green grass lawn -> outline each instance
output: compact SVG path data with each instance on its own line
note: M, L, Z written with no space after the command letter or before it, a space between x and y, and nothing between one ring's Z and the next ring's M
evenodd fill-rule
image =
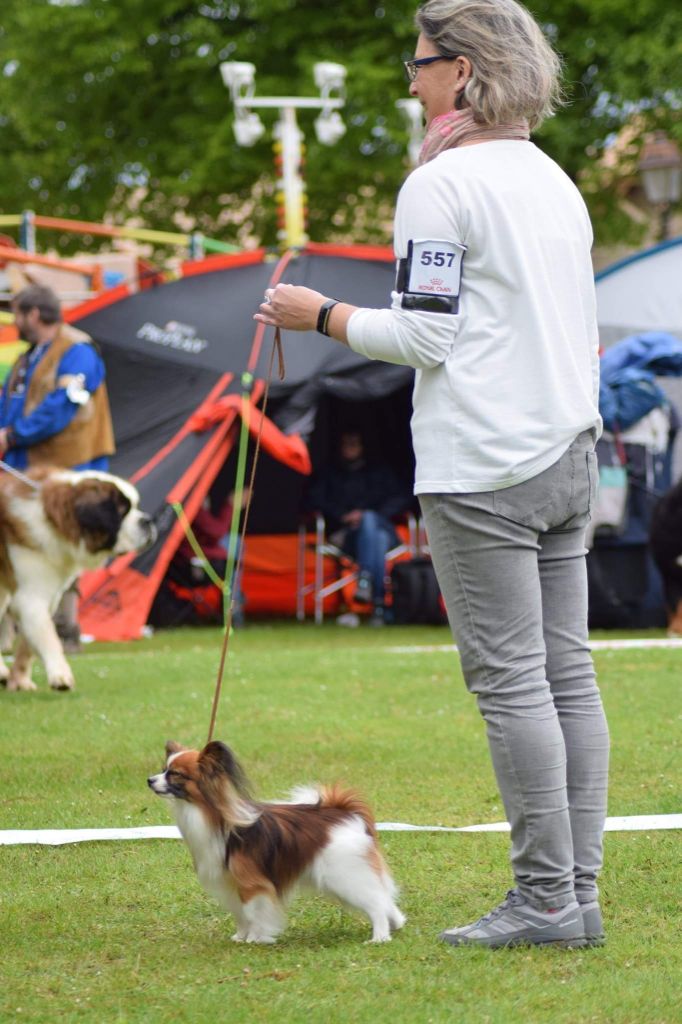
M661 1024L680 1021L680 832L607 833L602 898L609 939L606 948L586 951L450 949L435 941L439 929L475 918L501 899L510 883L506 834L382 833L382 848L401 888L408 923L389 945L367 946L368 922L318 898L303 898L293 906L288 929L275 947L237 946L230 941L231 923L200 889L183 843L167 840L0 847L0 1021L249 1022L372 1022L505 1022ZM444 652L390 653L390 646L449 643L446 629L398 628L375 630L278 624L249 626L232 639L216 733L239 754L260 796L280 797L295 783L341 780L357 786L369 798L380 821L460 825L504 819L475 702L465 691L455 654ZM0 694L0 829L102 827L170 824L168 807L147 789L146 777L161 768L166 738L201 746L206 737L222 635L215 630L185 630L128 645L94 645L72 660L79 688L70 695L45 690L32 694ZM595 659L613 736L610 815L679 813L680 650L599 651Z

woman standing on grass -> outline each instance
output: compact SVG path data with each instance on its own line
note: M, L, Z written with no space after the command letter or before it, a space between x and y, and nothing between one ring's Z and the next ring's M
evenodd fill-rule
M412 430L417 463L415 487L426 523L433 560L469 690L476 695L486 726L493 764L511 828L514 887L501 904L474 923L442 932L441 938L452 945L502 946L521 943L580 946L604 940L596 881L602 862L602 834L606 808L608 733L587 641L587 592L584 535L596 483L595 441L601 428L598 406L598 350L589 217L578 191L561 169L529 141L529 132L549 114L558 96L559 61L530 14L513 0L429 0L417 11L418 38L415 59L406 62L410 93L423 104L427 129L419 166L406 180L398 199L394 230L398 273L390 310L359 309L303 287L280 285L268 292L256 320L288 329L321 331L367 356L416 368Z

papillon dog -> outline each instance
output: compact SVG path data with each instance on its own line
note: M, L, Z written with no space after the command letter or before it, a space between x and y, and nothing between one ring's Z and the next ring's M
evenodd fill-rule
M293 790L291 802L256 802L251 798L245 774L229 747L213 740L200 751L184 748L170 741L166 746L166 768L147 780L153 792L171 800L178 827L189 848L200 883L236 920L237 930L233 937L236 942L273 943L286 926L286 908L298 887L309 886L365 913L372 925L372 942L389 942L392 931L402 927L406 919L395 903L397 890L378 847L375 823L369 807L355 792L337 787Z

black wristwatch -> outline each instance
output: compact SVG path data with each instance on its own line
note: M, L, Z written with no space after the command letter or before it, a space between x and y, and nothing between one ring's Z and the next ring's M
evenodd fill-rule
M319 311L316 328L318 332L326 336L329 336L329 331L328 329L331 310L341 301L334 299L329 299L322 304Z

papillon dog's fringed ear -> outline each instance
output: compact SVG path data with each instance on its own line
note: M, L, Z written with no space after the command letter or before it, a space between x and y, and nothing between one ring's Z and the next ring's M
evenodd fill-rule
M199 759L211 772L224 774L229 778L235 789L240 795L245 797L249 795L249 785L248 780L240 764L229 747L219 741L211 741L201 752Z
M181 744L174 741L168 740L165 745L165 749L166 757L170 757L172 754L177 753L184 749Z

